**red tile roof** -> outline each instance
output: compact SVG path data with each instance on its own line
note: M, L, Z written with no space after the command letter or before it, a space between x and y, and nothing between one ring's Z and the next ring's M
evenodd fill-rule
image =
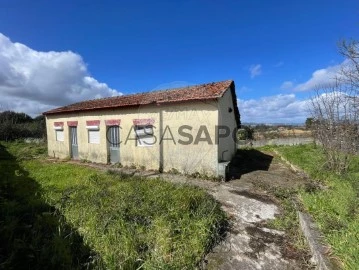
M231 79L226 81L216 82L179 88L157 91L136 94L120 96L84 101L53 109L43 113L44 115L64 113L73 112L104 109L153 104L180 102L195 100L202 100L215 99L221 97L227 89L231 87L234 92L234 83Z

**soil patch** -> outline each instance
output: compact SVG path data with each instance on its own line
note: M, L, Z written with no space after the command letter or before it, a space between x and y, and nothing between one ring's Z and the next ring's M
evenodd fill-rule
M236 187L241 187L250 185L249 189L252 189L262 185L275 188L278 187L288 189L296 189L304 186L309 182L307 178L293 171L276 156L272 153L264 152L260 152L256 150L238 150L238 151L229 169L229 179L231 179L228 183Z
M249 226L245 228L246 232L250 235L251 238L249 242L249 246L251 247L253 251L251 252L247 252L247 256L248 255L254 258L257 258L260 252L264 252L268 245L269 244L275 243L277 245L282 245L283 241L283 236L266 231L264 231L257 227Z

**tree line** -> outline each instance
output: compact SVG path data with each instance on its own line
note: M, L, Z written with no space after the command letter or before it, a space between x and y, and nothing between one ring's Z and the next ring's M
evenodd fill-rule
M12 111L4 111L0 113L0 140L6 141L10 141L18 139L27 138L46 138L46 126L45 119L43 115L38 116L34 118L26 114Z

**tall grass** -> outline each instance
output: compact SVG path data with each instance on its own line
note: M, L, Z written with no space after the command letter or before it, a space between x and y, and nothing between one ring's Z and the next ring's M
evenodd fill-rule
M72 226L67 223L65 217L51 205L47 203L42 197L43 191L39 183L30 178L27 171L21 166L15 156L11 155L0 143L0 269L79 269L94 266L94 259L97 255L84 243L82 238ZM35 147L30 145L16 144L16 148L22 153L21 158L28 158L34 155L38 156L44 154L43 147ZM24 152L25 148L29 151Z
M91 248L93 252L99 256L96 262L98 268L119 269L192 269L196 267L203 257L220 238L226 223L226 217L215 200L203 190L194 187L182 185L175 185L158 179L148 180L137 177L129 177L111 172L100 172L93 169L65 163L50 163L39 160L21 160L21 165L28 174L28 178L36 182L41 188L41 196L46 203L59 211L65 218L67 223L77 231L83 237L85 245ZM21 148L14 144L7 144L9 151L16 155Z
M301 146L279 147L276 149L286 158L306 171L313 179L327 186L324 190L310 188L304 189L300 192L300 197L305 207L313 216L320 229L323 233L327 241L331 246L333 251L333 255L339 259L345 269L359 269L359 169L359 156L353 157L352 164L347 174L343 175L336 174L327 170L325 166L325 158L321 148L313 145L299 145Z

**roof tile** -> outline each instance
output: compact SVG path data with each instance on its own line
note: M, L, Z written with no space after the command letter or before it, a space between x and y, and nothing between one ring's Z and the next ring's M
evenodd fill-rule
M216 82L179 88L157 91L128 95L97 99L84 101L61 107L42 113L45 115L90 110L96 110L110 108L117 108L121 107L145 105L156 103L158 104L165 103L179 102L195 100L204 100L213 99L221 97L228 88L234 83L231 79L226 81Z

